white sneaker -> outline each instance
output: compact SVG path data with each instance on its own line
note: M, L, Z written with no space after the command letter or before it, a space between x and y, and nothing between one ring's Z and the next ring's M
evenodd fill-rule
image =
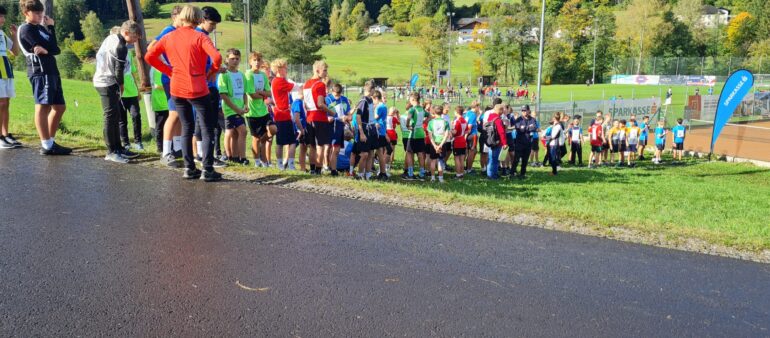
M261 160L258 159L254 161L254 167L259 168L263 167L262 166L262 164Z
M103 158L107 161L123 164L125 164L129 163L129 160L121 156L120 154L116 153L109 153Z
M436 180L436 179L433 175L430 180L430 182L435 182Z
M438 179L439 183L443 183L445 182L443 177L439 177Z

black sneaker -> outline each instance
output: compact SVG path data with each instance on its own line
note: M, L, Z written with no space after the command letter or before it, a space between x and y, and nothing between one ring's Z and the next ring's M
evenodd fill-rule
M245 166L249 165L250 163L250 161L246 158L239 158L240 162L239 163Z
M213 167L216 168L224 168L228 166L226 162L221 161L220 159L214 158L213 163Z
M64 147L55 142L54 141L52 148L53 151L54 149L54 155L68 155L72 153L72 149L67 147Z
M221 181L222 179L222 174L217 172L213 170L209 171L205 171L201 177L205 182L214 182Z
M330 175L334 177L339 176L338 171L336 170L332 170L330 173Z
M172 151L173 154L175 158L182 158L183 156L182 150L180 149L181 150Z
M5 138L6 137L0 136L0 149L10 149L14 148L14 145Z
M5 140L12 145L17 148L22 146L22 143L15 139L12 134L9 133L9 134L5 136Z
M200 178L202 173L199 169L195 168L191 169L187 168L184 171L183 178L186 179L191 180L198 179Z
M134 159L140 156L138 153L135 153L129 150L124 149L120 151L119 150L120 155L124 158L129 159Z
M194 162L198 163L202 163L202 157L200 156L195 156L194 158Z
M377 179L382 181L386 181L388 180L388 176L384 173L379 173L377 177Z

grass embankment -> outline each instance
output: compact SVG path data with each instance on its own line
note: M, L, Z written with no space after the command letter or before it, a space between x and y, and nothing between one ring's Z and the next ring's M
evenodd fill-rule
M661 234L674 241L693 238L742 250L770 250L770 228L766 219L770 211L770 185L770 171L746 164L714 163L690 160L685 165L655 167L645 163L634 169L609 169L589 170L581 168L567 168L557 177L549 177L546 169L539 168L531 169L530 178L524 182L505 180L491 182L475 174L460 183L450 178L445 185L415 182L405 182L395 179L391 182L360 182L342 178L313 177L298 173L287 174L292 177L309 183L340 187L354 191L373 191L396 197L411 198L428 203L456 204L468 207L489 208L490 212L513 215L523 213L553 217L560 220L578 220L603 227L618 226L646 233ZM63 119L63 132L56 138L60 143L90 149L103 149L102 115L98 96L90 83L64 79L65 96L69 107ZM24 137L29 146L38 147L33 120L33 103L29 83L23 78L17 80L18 97L11 103L11 131ZM237 166L227 171L288 175L274 170L261 170ZM144 127L147 156L153 156L154 147L145 118ZM399 144L395 172L399 173L404 153Z

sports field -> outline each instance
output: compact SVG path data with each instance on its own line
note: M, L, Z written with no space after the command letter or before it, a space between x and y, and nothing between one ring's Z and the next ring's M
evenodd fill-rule
M353 181L345 178L311 177L301 173L282 173L275 170L236 166L229 168L225 172L287 176L310 183L343 188L352 191L384 193L397 198L409 198L431 203L481 208L502 216L523 213L553 217L559 220L589 222L610 236L614 225L677 241L685 241L689 238L746 250L770 250L770 230L766 217L770 210L770 200L757 196L770 196L770 171L746 164L714 163L691 159L680 165L653 166L647 162L635 168L589 170L584 168L565 168L556 178L548 176L546 168L531 168L530 178L523 182L506 179L492 182L473 174L461 183L449 178L447 184L441 185L424 182L402 182L398 178L389 183ZM64 80L63 85L69 108L63 119L63 131L57 138L57 142L89 150L104 150L102 131L102 114L97 94L89 82ZM18 97L11 103L11 131L22 137L28 146L38 148L33 121L33 107L29 83L23 77L17 80ZM146 155L148 160L156 159L145 118ZM396 154L396 174L402 167L403 151L400 144ZM559 92L560 88L551 88L552 92Z

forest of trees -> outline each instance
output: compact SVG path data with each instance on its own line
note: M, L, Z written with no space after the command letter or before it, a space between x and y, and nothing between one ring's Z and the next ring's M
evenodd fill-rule
M713 63L730 57L741 58L740 66L757 68L770 53L770 1L764 0L547 0L546 19L545 77L548 82L561 83L583 82L592 76L594 47L596 51L597 82L609 73L615 60L638 59L632 72L643 71L644 59L661 58L662 63L680 57L707 58ZM322 57L319 52L322 44L366 39L368 26L376 22L390 26L399 35L412 37L422 54L421 63L424 73L434 74L448 62L450 50L442 47L449 43L447 12L455 12L455 19L478 16L488 18L489 36L478 35L479 41L469 44L469 48L477 53L475 74L495 75L501 78L532 79L536 71L540 0L521 0L515 3L488 1L468 7L456 7L451 0L251 0L251 18L261 39L257 39L257 45L268 57L285 56L291 63L309 63ZM105 33L104 26L125 19L127 11L124 0L54 0L57 23L57 36L79 59L87 58ZM730 9L730 24L708 27L700 22L704 4ZM158 16L161 3L180 1L158 0L140 0L146 17ZM232 3L232 11L226 20L241 21L244 15L243 0L222 0ZM17 0L0 0L8 9L10 18L18 15Z

